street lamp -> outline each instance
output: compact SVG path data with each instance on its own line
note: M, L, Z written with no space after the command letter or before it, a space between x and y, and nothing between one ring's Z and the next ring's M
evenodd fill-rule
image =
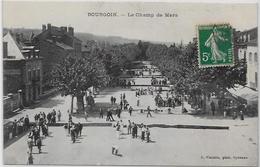
M19 105L20 109L23 109L22 94L22 90L20 89L16 92L18 92L19 101Z

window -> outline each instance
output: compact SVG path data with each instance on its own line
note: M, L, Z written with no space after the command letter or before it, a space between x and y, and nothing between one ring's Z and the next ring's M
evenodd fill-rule
M256 87L255 85L256 89L258 84L257 79L257 72L255 72L255 83Z
M257 53L255 51L254 56L254 62L257 63L258 62Z
M249 63L253 62L252 61L252 54L253 53L249 52Z

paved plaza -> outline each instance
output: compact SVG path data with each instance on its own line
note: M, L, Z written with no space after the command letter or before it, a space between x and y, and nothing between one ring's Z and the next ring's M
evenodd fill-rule
M136 101L135 92L128 89L112 88L103 90L95 99L97 105L110 105L110 97L113 96L120 100L120 94L125 93L126 97L130 104L135 109L131 117L127 111L122 112L121 118L126 125L128 120L136 122L134 123L176 125L196 125L219 126L228 126L229 130L189 129L167 128L154 127L150 128L152 143L142 142L140 138L136 139L132 139L130 135L121 135L121 140L117 140L115 128L109 127L85 126L81 137L73 145L70 137L64 127L49 127L50 136L43 139L43 144L42 153L38 155L38 149L34 147L33 152L34 164L53 164L76 165L174 165L200 165L207 166L211 164L218 165L245 165L254 166L257 162L257 118L250 118L246 117L244 121L227 118L223 118L220 116L196 116L185 114L181 114L181 107L176 107L171 115L167 113L166 108L162 108L164 112L152 113L153 117L146 118L146 113L141 113L136 106ZM25 109L9 120L29 115L30 120L34 120L33 118L35 113L43 112L47 113L53 109L62 111L61 122L67 122L68 118L67 110L70 108L70 97L62 97L58 95L44 101L33 109ZM27 134L9 146L5 148L4 153L5 164L26 164L27 158ZM81 116L73 117L73 122L92 123L102 123L106 122L105 117L101 119L94 115L90 115L87 121ZM140 96L141 102L140 108L146 108L149 104L153 109L155 106L152 95ZM112 145L119 145L119 156L111 155L111 149ZM122 132L126 133L127 129L125 127ZM19 151L19 156L13 153ZM140 129L138 134L140 137Z
M190 129L160 128L151 128L151 143L142 142L140 138L132 139L130 135L121 135L119 141L116 137L115 129L111 127L84 127L82 136L73 144L66 130L62 127L50 127L50 136L43 140L42 154L38 154L38 150L35 146L33 149L34 164L51 164L78 165L167 165L200 165L207 166L211 164L218 165L243 165L254 166L257 162L257 144L255 143L257 138L256 131L251 125L247 126L235 126L229 130L212 130ZM26 164L27 155L26 154L27 146L26 141L28 136L24 136L16 142L8 147L4 151L4 156L5 164ZM119 156L111 155L111 149L112 145L119 145ZM230 157L230 159L221 159L225 156ZM123 132L126 132L126 128L124 128ZM19 152L19 154L14 154L14 152Z

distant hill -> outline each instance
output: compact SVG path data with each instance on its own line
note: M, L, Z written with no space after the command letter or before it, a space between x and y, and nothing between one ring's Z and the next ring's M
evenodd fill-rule
M87 43L87 41L95 41L98 43L108 43L112 45L117 44L135 43L137 44L139 40L137 39L130 39L122 37L116 36L105 36L90 34L92 33L75 32L75 36L81 40L85 43ZM35 35L39 35L37 34L41 33L41 29L37 29L21 28L12 28L14 29L7 28L3 28L3 34L6 34L10 29L14 34L17 33L23 33L24 37L24 38L29 39L29 38L31 35L32 32ZM165 44L169 46L170 45L174 43L172 42L162 42L150 41L151 43L160 44ZM144 41L143 39L142 41Z

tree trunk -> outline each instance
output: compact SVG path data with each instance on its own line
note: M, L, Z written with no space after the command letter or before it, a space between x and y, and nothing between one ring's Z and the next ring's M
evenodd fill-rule
M80 112L84 111L84 103L83 96L82 95L78 95L77 98L77 102L78 112Z
M71 115L73 112L73 106L74 100L74 96L72 94L71 98L72 96L71 101Z

